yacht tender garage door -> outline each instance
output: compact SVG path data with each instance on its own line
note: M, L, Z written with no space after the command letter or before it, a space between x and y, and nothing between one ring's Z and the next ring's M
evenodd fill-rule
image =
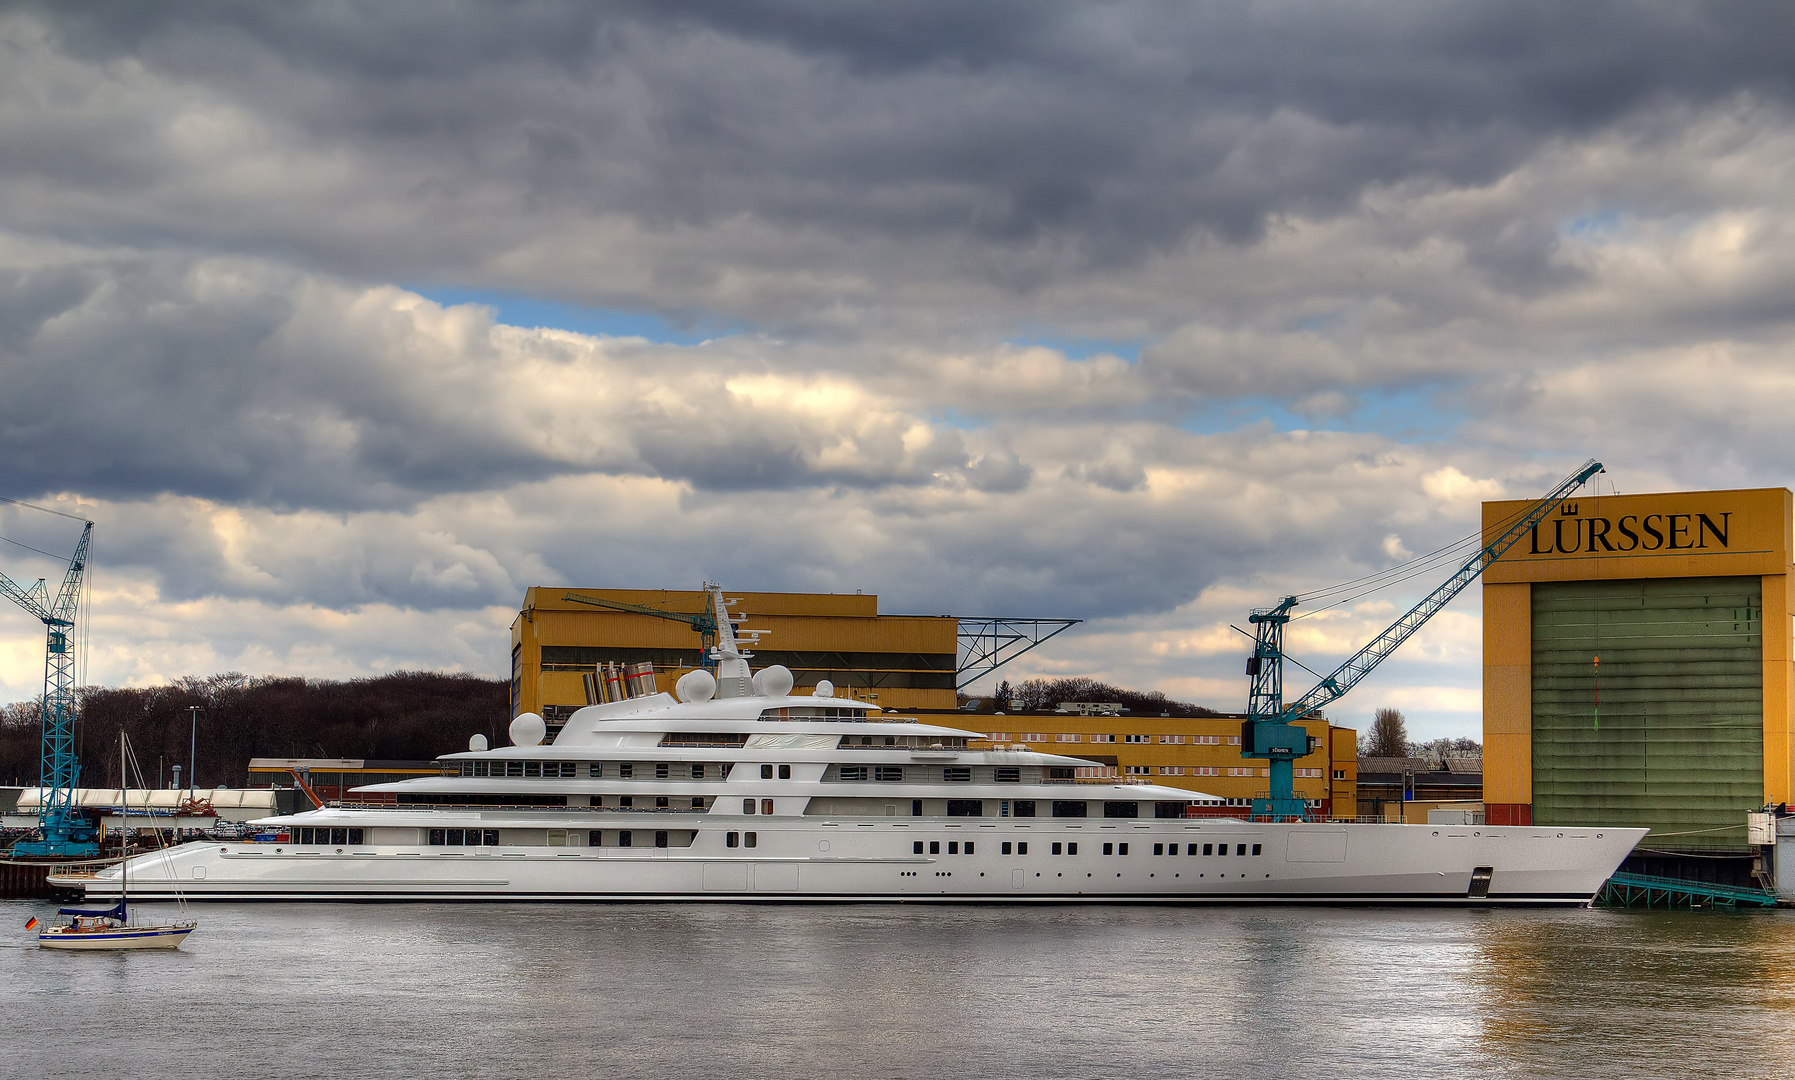
M1647 843L1681 848L1738 845L1737 833L1699 831L1739 825L1762 801L1762 627L1761 578L1754 576L1533 584L1532 599L1533 822L1542 825L1649 826L1661 834Z

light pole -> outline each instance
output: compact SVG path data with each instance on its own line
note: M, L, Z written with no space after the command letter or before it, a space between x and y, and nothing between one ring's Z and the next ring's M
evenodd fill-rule
M188 797L190 801L193 797L196 761L197 731L197 716L201 710L201 706L190 706L188 710L190 714L190 754L188 766Z

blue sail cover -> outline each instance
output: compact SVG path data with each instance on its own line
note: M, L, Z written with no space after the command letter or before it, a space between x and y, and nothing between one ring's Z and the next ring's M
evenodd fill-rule
M106 917L121 922L128 922L126 902L122 897L115 906L107 909L93 909L69 907L59 908L58 914L79 917Z

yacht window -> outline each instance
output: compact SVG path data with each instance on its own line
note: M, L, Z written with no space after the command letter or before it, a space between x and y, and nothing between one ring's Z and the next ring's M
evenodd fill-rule
M572 779L576 777L577 771L577 763L573 762L562 762L559 766L559 774L561 778Z
M429 829L428 834L428 846L445 846L445 829ZM310 843L310 834L314 830L302 829L302 843Z
M626 847L633 846L633 836L632 831L619 831L619 846Z
M1002 842L1000 850L1002 855L1011 855L1013 846L1011 842Z
M1258 857L1261 853L1261 844L1253 844L1251 854Z
M924 841L913 841L913 854L924 854Z
M591 778L602 778L603 774L603 767L601 762L592 762L588 764L588 776Z
M445 844L448 846L462 846L463 842L463 829L448 829Z
M568 829L547 829L546 834L546 846L563 847L570 846ZM577 838L577 832L573 835Z
M603 833L599 830L590 830L588 833L588 846L593 847L603 847Z
M623 778L633 778L633 762L624 761L619 764L619 776Z
M633 796L620 796L618 802L619 808L633 808Z
M1247 846L1244 844L1237 844L1235 854L1238 856L1245 856L1247 853Z
M1161 802L1155 804L1155 817L1165 819L1186 817L1186 804L1173 802Z
M1105 855L1113 855L1113 843L1104 843L1102 853Z
M1228 845L1224 843L1218 845L1218 849L1217 852L1218 856L1226 856L1228 853Z
M757 832L746 832L744 835L744 846L748 848L755 848L757 845Z
M1028 855L1028 842L1017 842L1017 853L1020 855Z
M1052 806L1052 816L1058 818L1082 818L1086 816L1086 803L1081 801L1053 801Z
M486 761L474 762L474 775L477 777L486 777L491 775L491 763Z
M740 834L734 831L726 832L726 848L738 848L740 841Z
M337 845L344 845L348 843L348 832L346 828L334 828L330 830L330 843Z
M841 766L838 773L838 779L845 781L865 781L867 777L867 766Z
M1020 767L996 767L993 772L993 778L995 782L1006 783L1013 783L1020 782Z
M1051 854L1056 855L1062 854L1062 843L1058 842L1053 842L1051 848Z
M655 779L665 779L669 778L669 767L668 763L657 763L655 766Z
M356 828L348 829L348 835L347 844L354 846L358 846L364 844L364 830Z
M971 841L966 841L964 844L964 853L968 855L974 854L975 842Z
M669 797L663 796L656 798L656 809L668 809L670 805L669 801Z
M859 745L864 746L872 746L872 738L869 736L861 736Z
M705 805L704 797L693 797L691 800L691 807L694 809L703 809Z
M1153 855L1161 855L1163 852L1163 844L1154 844Z
M669 845L669 833L666 831L656 831L654 835L654 846L657 848L667 848Z
M1018 800L1012 803L1012 812L1014 817L1036 817L1036 805L1034 800Z
M912 800L911 808L912 816L923 816L923 801L919 799Z
M1213 845L1206 843L1202 845L1202 854L1205 856L1210 856L1213 852Z
M705 774L705 767L702 763L691 765L690 772L691 777L695 779L702 779Z
M524 763L520 761L507 761L505 764L505 775L508 777L521 777L524 773Z
M744 815L753 815L756 811L756 800L752 798L745 798L742 802L742 811Z
M930 854L940 854L940 841L930 841L928 852Z
M1198 854L1199 846L1200 845L1193 843L1187 845L1186 856L1194 856Z
M470 777L474 775L473 768L474 762L460 762L459 769L459 776L464 777Z
M974 817L982 816L982 800L947 800L947 816Z
M892 746L896 745L896 738L892 736L886 736L884 739L884 745L888 746Z
M951 766L943 768L943 780L951 782L965 782L971 780L971 768L966 766Z
M780 764L778 767L778 779L790 779L792 774L790 764Z
M542 773L542 763L535 761L529 761L524 763L524 777L529 778L541 777Z
M1078 846L1077 842L1068 842L1067 847L1067 853L1070 855L1074 855L1078 854Z
M774 812L774 801L771 799L763 799L761 802L761 813L768 816Z
M959 854L959 842L955 841L950 841L948 845L948 854Z
M1107 801L1104 804L1104 818L1134 818L1139 817L1137 802Z
M720 778L727 780L731 773L734 763L726 762L720 765L719 770Z
M497 829L482 830L482 842L484 846L497 846L499 842L499 833Z
M901 782L904 778L904 770L902 766L875 766L874 771L874 780L881 782Z
M760 767L760 775L762 779L773 779L772 764L762 764Z
M1119 854L1125 856L1129 854L1129 845L1127 842L1123 842L1118 845L1119 850Z

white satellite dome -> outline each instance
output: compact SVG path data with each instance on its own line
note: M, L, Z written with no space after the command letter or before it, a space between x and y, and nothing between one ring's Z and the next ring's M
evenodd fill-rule
M489 747L487 738L482 734L475 734L470 737L468 744L469 751L475 752L486 751Z
M531 747L540 746L546 734L546 724L541 716L530 711L520 714L512 720L508 730L512 745L520 747Z
M757 694L769 697L783 697L789 695L794 685L794 675L786 666L774 664L764 668L753 676L752 683Z
M819 681L816 685L813 692L814 696L824 698L828 698L834 696L834 687L831 681L825 679Z
M693 703L711 700L716 691L717 685L715 677L707 670L699 669L688 672L678 680L674 688L675 695L682 703Z

